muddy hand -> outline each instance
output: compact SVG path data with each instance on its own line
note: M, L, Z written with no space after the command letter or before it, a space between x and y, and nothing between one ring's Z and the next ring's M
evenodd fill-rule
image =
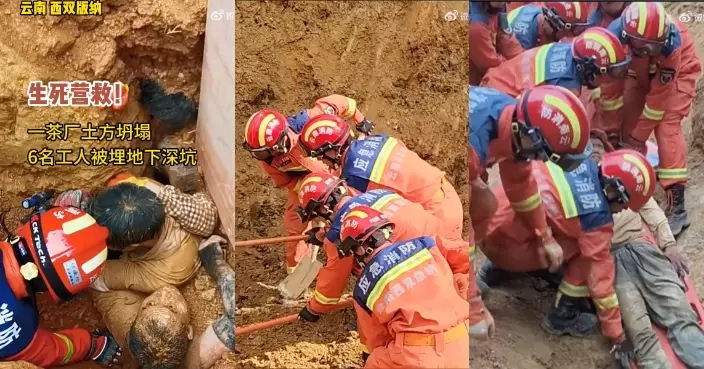
M664 249L664 254L669 260L675 269L679 277L683 279L686 274L689 274L689 269L684 260L684 258L679 251L676 246L672 246Z
M216 235L211 235L208 239L201 241L199 246L199 250L201 250L211 244L216 243L220 244L221 247L224 247L228 243L226 239L220 236Z

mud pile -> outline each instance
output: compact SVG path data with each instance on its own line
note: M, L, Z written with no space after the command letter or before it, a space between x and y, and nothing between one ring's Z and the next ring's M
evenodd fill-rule
M426 160L443 170L463 198L467 198L466 166L468 51L466 21L446 22L443 17L449 11L467 12L467 2L319 2L286 1L282 2L236 2L236 191L237 237L242 240L282 235L282 213L287 191L278 189L240 145L246 120L257 110L267 106L288 115L311 106L317 98L337 93L354 98L362 112L377 125L377 132L397 137ZM361 358L357 339L345 328L353 316L349 310L323 317L319 323L306 325L295 323L238 337L236 347L237 367L322 368L343 368L360 366ZM236 250L238 327L298 312L302 306L283 306L273 302L277 293L258 284L274 285L285 277L283 245Z
M0 7L0 110L0 136L3 140L0 169L4 174L0 180L0 200L5 208L19 205L20 198L42 189L66 190L75 188L98 189L115 173L128 170L139 174L144 168L101 166L82 166L32 167L27 162L27 149L47 147L51 149L103 148L136 146L139 141L129 142L79 141L82 132L73 130L67 142L47 142L42 135L27 135L27 128L42 128L48 122L73 122L98 124L104 122L152 122L152 141L164 125L151 119L138 103L140 91L136 82L139 77L158 81L169 93L181 92L198 102L207 0L162 1L140 0L117 0L102 3L103 17L20 16L17 2L1 2ZM93 108L52 107L46 108L27 107L27 89L29 82L34 80L51 81L95 80L122 81L130 84L130 101L128 107L119 113ZM195 331L199 333L222 312L222 304L214 283L202 269L193 281L181 289L188 302ZM89 329L104 327L87 294L61 307L40 303L43 326L48 329L63 329L78 325ZM15 209L8 214L9 229L17 229L23 211ZM231 367L231 356L214 367L220 369ZM98 368L93 364L85 363L67 368ZM9 363L2 367L25 368Z

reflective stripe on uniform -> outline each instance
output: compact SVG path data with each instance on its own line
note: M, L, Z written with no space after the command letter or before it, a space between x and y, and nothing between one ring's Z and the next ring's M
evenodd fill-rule
M476 250L476 244L475 246L474 244L469 246L469 251L468 249L469 254L470 262L473 262L475 258Z
M592 94L591 95L592 99L596 100L601 98L601 92L600 88L596 88L592 90Z
M589 290L587 286L579 286L573 285L563 280L560 284L558 290L562 294L567 296L579 298L584 297L589 297L590 295Z
M578 211L571 188L562 170L555 164L551 162L546 163L549 172L557 188L561 203L566 219L569 219L578 216Z
M609 296L604 298L598 299L593 299L594 302L598 311L602 311L611 309L619 307L619 303L616 294L613 294Z
M343 117L343 118L348 119L352 118L354 115L356 111L356 102L355 100L350 98L346 98L348 104L347 108L347 112Z
M554 45L552 44L540 47L538 51L535 58L535 85L537 86L541 84L545 81L545 72L546 58L550 48Z
M541 198L539 193L536 193L525 200L516 203L512 202L511 205L513 209L517 212L528 212L533 210L539 207L542 202L542 198Z
M320 303L324 305L332 305L338 303L340 300L340 298L329 298L324 295L317 290L315 290L314 293L314 298Z
M688 169L686 168L674 169L666 169L660 168L662 169L658 169L658 175L660 179L687 179L688 175Z
M646 103L642 114L648 119L658 121L662 120L664 115L664 111L651 109Z
M67 352L60 364L61 365L67 364L71 359L73 357L74 351L74 347L72 342L69 338L64 335L57 333L53 333L54 335L58 337L66 343L67 347Z
M364 344L360 343L360 348L362 352L368 354L370 353L368 349Z
M624 105L624 102L623 95L615 100L601 100L600 103L601 106L604 111L611 111L616 110L620 108Z
M372 290L368 295L366 305L369 310L374 310L375 303L382 295L382 293L388 284L390 283L396 278L404 273L409 271L427 261L433 260L433 257L427 249L423 249L414 255L393 267L379 279Z

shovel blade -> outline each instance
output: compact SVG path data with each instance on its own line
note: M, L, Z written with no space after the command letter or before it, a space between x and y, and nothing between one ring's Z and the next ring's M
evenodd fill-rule
M278 287L283 296L289 299L296 299L300 297L317 276L318 272L323 265L322 263L310 255L306 255L300 261L294 271L281 282Z

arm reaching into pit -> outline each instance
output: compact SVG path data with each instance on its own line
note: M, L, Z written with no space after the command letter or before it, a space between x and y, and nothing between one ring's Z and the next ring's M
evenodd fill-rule
M205 193L200 192L192 195L182 193L179 189L169 185L164 185L156 196L163 202L167 215L172 217L188 232L201 236L206 237L211 235L218 221L217 209L211 198Z

